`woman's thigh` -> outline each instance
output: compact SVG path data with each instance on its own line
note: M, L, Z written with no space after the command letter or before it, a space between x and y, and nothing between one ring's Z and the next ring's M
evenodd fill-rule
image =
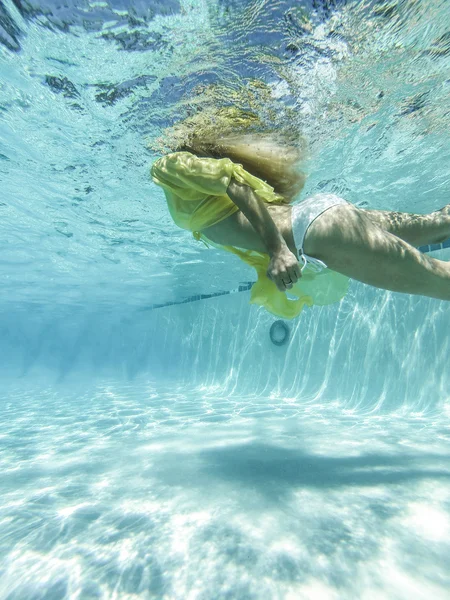
M398 237L384 230L376 224L361 210L350 204L332 207L315 220L309 228L305 237L304 249L305 253L321 260L331 269L373 286L406 293L419 294L450 300L450 264L433 259L421 253L412 246Z

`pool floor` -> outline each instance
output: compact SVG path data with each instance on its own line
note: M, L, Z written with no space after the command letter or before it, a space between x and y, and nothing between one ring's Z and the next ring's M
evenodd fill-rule
M0 598L11 600L116 598L122 599L312 599L449 599L450 583L450 429L446 415L352 413L327 400L227 398L214 396L214 391L161 390L151 384L127 385L110 383L76 392L62 387L31 391L23 386L9 387L1 412Z

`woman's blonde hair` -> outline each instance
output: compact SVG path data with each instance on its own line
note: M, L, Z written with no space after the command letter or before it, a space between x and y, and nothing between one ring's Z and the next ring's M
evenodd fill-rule
M306 159L306 142L296 127L292 126L289 131L266 127L255 113L231 107L218 108L205 109L165 130L159 143L164 152L187 151L200 157L227 158L242 165L251 174L267 182L279 194L284 198L284 203L290 203L295 199L304 187L306 175L300 168L300 163Z

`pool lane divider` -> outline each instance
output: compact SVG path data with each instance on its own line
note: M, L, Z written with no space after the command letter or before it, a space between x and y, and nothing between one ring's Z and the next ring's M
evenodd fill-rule
M450 248L450 238L439 244L434 244L422 246L418 248L418 250L424 253L433 252L431 251L441 250L446 248Z
M233 294L250 290L254 283L250 281L251 282L242 282L238 287L231 290L223 291L210 294L200 294L188 297L180 301L161 303L163 304L153 304L139 309L142 311L146 311L169 306L186 304L187 303L199 301L216 297ZM432 244L419 247L418 250L424 253L427 253L448 248L450 248L450 238L442 243L436 244Z

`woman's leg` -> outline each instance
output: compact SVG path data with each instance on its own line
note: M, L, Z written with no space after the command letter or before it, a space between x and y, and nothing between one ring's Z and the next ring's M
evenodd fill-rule
M394 234L415 247L442 242L450 237L450 204L440 210L424 215L390 211L374 210L362 210L369 217L371 221L390 233Z
M349 204L334 206L318 217L310 226L305 237L304 252L325 262L331 269L367 284L380 288L405 293L422 295L450 301L450 264L428 257L403 240L375 224L365 212Z

